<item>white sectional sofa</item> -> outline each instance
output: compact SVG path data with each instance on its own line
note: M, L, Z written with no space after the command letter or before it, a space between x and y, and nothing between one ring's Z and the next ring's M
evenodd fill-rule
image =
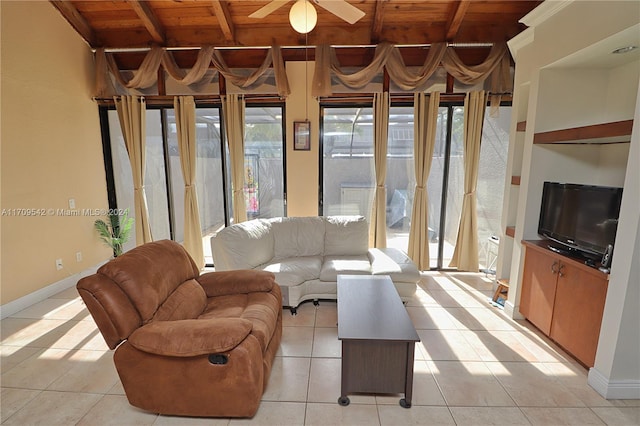
M375 249L368 248L368 223L363 216L329 216L325 217L296 217L252 220L226 227L211 238L215 270L256 269L273 272L276 276L276 282L281 286L283 297L283 306L289 307L294 315L298 305L305 300L337 299L337 274L389 275L403 301L407 301L414 295L420 275L415 263L401 251L393 248Z

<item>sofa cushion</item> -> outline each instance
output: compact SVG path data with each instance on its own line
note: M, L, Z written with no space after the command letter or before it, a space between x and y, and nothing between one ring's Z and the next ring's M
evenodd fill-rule
M367 255L345 255L343 256L326 256L320 274L320 281L337 282L337 275L340 274L363 275L371 275L371 265Z
M324 252L324 245L325 223L322 217L293 217L289 218L280 218L271 220L272 233L274 240L274 259L282 259L299 256L321 256Z
M218 271L241 269L251 269L272 259L273 258L274 242L271 232L271 225L268 220L258 219L240 223L224 228L211 238L212 253L215 267Z
M330 216L325 218L326 222L325 227L324 250L325 256L348 255L361 255L367 253L368 245L368 223L363 216Z
M207 302L207 298L204 290L200 284L195 280L189 280L180 285L165 301L156 312L153 318L154 321L171 321L197 318L204 310Z
M282 287L296 286L306 281L312 280L320 277L323 260L321 256L309 256L305 257L295 257L286 259L276 260L265 264L258 267L262 270L274 273L276 282Z
M394 282L404 282L417 283L420 278L420 274L414 262L402 251L394 248L383 248L381 249L373 248L368 250L368 256L371 263L372 275L389 275Z

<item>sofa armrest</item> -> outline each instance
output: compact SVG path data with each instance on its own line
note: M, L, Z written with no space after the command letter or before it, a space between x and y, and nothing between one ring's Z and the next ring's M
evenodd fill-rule
M270 272L255 270L235 270L233 271L225 271L211 272L200 275L197 280L204 289L207 297L214 297L235 294L245 294L255 292L267 292L271 291L275 283L275 275Z
M225 352L229 351L238 345L248 336L252 329L252 325L250 321L239 318L221 318L219 319L195 319L172 321L160 321L152 322L138 329L129 337L128 342L137 349L141 351L158 355L180 357L187 357Z

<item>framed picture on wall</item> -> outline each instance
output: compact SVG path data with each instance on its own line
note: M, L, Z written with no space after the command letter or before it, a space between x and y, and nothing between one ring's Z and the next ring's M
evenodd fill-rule
M294 150L310 150L310 121L294 121Z

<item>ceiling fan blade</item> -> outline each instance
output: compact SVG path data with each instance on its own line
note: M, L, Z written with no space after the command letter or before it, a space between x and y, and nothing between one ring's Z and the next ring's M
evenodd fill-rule
M278 9L283 6L291 0L272 0L271 2L256 11L248 16L250 18L255 18L260 19L265 17Z
M342 19L350 24L353 24L365 16L365 12L362 11L344 0L312 0L312 2Z

